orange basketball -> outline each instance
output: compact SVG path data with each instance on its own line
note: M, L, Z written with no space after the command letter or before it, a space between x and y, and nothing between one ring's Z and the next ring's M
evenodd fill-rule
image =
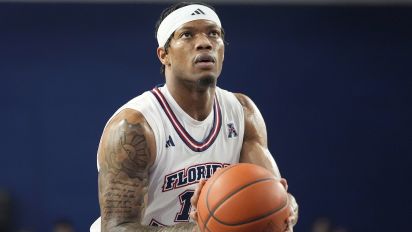
M198 224L201 232L280 232L285 230L287 226L286 221L290 213L289 200L286 190L279 180L272 175L269 171L262 167L252 164L242 163L229 166L218 171L207 181L202 190L197 204L198 216Z

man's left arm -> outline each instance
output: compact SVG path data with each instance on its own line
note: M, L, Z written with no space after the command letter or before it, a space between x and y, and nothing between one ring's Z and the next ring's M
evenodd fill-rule
M240 163L252 163L263 167L270 171L281 180L287 190L288 186L286 180L281 177L279 169L275 161L268 148L267 141L267 132L264 120L259 110L250 98L242 94L235 94L244 109L245 125L245 130L243 143L240 158ZM288 231L293 231L293 226L296 224L298 216L298 206L294 197L289 194L291 200L292 214L289 218L289 227Z

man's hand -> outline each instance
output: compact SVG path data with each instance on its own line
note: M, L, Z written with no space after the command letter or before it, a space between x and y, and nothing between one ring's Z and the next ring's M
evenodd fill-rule
M192 210L190 213L190 217L197 225L198 216L197 207L197 203L199 199L200 194L203 187L206 182L206 180L205 179L201 179L198 184L196 189L191 199ZM199 232L200 230L198 226L192 230L194 231L192 232Z
M298 207L297 203L295 199L292 195L288 193L289 201L290 203L291 213L287 220L288 227L287 228L285 232L293 232L293 228L296 224L298 220Z
M203 187L206 182L206 180L205 179L201 179L197 186L197 187L191 199L192 209L190 213L190 218L197 224L198 217L197 206L198 200ZM293 228L296 223L297 223L298 215L298 206L295 199L292 195L288 193L289 200L291 209L291 213L287 220L288 227L286 228L285 232L293 232ZM287 192L288 187L287 182L283 177L280 181L284 186ZM200 230L198 226L192 230L194 231L192 232L200 232Z
M279 177L281 182L285 187L287 192L287 181L281 177L278 167L268 148L267 139L267 132L264 120L259 110L250 98L242 94L236 94L237 98L243 107L245 118L245 123L244 140L240 156L239 163L252 163L263 167L272 172L274 176ZM294 224L297 222L297 205L295 199L290 197L290 204L292 207L291 214L287 221L288 225L286 232L292 232Z
M294 197L289 193L288 192L289 201L289 205L291 213L287 220L287 223L288 225L285 231L286 232L293 232L293 228L295 224L296 225L298 217L298 206L296 201ZM288 185L286 179L282 178L281 177L280 181L285 188L286 192L288 189Z

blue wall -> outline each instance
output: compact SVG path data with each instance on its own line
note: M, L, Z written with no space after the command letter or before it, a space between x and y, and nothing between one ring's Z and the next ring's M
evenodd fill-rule
M336 225L343 225L351 231L407 231L407 221L412 215L409 189L411 157L412 79L412 8L408 7L230 6L216 6L226 30L227 45L224 69L219 81L221 87L248 94L261 109L267 123L270 148L301 207L300 221L295 231L309 231L313 220L320 216L329 216ZM122 5L4 4L0 5L0 89L1 119L0 186L10 190L16 202L15 213L16 225L40 232L50 231L53 220L59 217L71 218L79 231L87 231L90 224L99 214L97 194L96 149L105 122L117 108L131 98L163 81L155 52L154 25L164 5Z

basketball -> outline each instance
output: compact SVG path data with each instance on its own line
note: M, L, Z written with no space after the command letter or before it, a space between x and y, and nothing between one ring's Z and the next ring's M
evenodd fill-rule
M286 221L290 214L289 200L286 190L279 180L272 175L269 171L262 167L252 164L242 163L229 166L218 171L207 181L201 191L197 205L198 215L198 226L202 232L225 232L229 231L238 232L280 232L285 230L287 226Z

